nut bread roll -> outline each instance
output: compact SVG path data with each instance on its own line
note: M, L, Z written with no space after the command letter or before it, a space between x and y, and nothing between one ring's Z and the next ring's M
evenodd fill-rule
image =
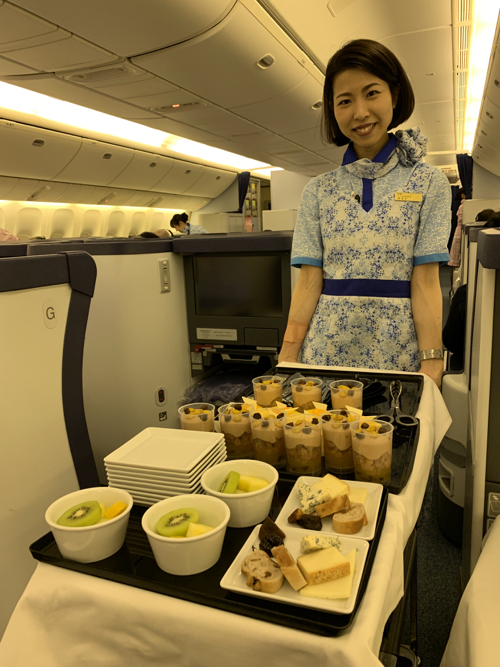
M333 529L338 533L349 535L359 532L368 522L366 515L364 505L360 503L352 503L350 509L346 509L338 512L333 515L332 520Z
M280 569L269 557L264 551L259 550L255 550L243 560L241 567L241 572L247 576L247 580L246 584L254 590L272 594L280 590L284 580L284 576Z
M284 576L295 591L298 591L302 588L307 585L307 582L300 571L294 559L284 545L283 545L272 548L272 554L281 569Z
M318 516L323 517L331 515L342 510L350 508L350 501L348 495L344 494L331 499L328 501L315 507L315 511Z

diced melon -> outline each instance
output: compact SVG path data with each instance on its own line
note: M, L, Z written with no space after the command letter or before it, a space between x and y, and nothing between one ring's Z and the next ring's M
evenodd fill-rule
M346 557L350 567L350 571L347 576L331 581L313 585L308 585L300 590L300 594L307 597L330 599L346 599L350 597L352 589L353 578L355 571L355 567L356 549L353 549Z
M242 490L242 489L237 488L234 493L237 494L244 494L248 492Z
M260 478L249 476L241 475L238 484L238 488L245 492L251 492L259 490L269 485L269 482Z
M191 537L198 536L204 534L213 530L213 527L197 523L193 523L191 522L188 527L185 537Z
M127 504L121 501L117 501L112 505L104 512L104 516L108 519L112 519L120 514L127 508Z

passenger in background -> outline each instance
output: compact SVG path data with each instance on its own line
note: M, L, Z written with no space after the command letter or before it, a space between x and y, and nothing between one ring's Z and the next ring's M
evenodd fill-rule
M12 234L7 230L0 228L0 242L7 241L20 241L19 237L16 236Z
M493 212L484 226L484 228L500 228L500 210L496 212Z
M163 238L167 237L168 238L174 236L174 235L170 230L160 229L154 232L144 231L135 238Z
M313 178L304 189L295 227L291 264L302 267L292 300L280 361L301 361L307 364L424 372L440 385L443 368L442 331L442 296L439 279L439 263L449 261L447 245L450 232L451 187L441 170L423 162L427 140L416 128L389 134L388 130L397 127L411 116L415 103L411 84L399 61L385 46L372 40L360 39L348 43L333 55L327 66L323 98L323 121L328 141L338 146L348 145L341 167L332 172Z
M200 225L192 224L188 222L189 216L185 213L174 215L170 223L171 227L179 232L184 235L192 235L207 234L208 232Z

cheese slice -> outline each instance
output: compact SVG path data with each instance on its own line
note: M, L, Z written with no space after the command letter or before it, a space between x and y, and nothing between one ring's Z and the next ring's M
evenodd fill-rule
M348 494L350 490L349 485L343 481L330 474L327 474L320 480L311 486L313 491L322 491L325 493L329 493L331 498L334 498L338 495Z
M368 489L361 487L354 487L356 488L351 487L351 489L348 495L351 503L361 503L365 506L368 494Z
M346 599L351 596L353 580L355 569L356 549L353 549L346 557L350 565L350 572L347 576L331 581L314 585L307 585L300 590L300 594L306 597L330 599Z
M336 547L330 547L329 548L313 551L298 558L297 563L302 573L308 584L315 585L338 579L347 576L350 571L350 563L341 553Z
M300 549L301 553L306 553L320 549L331 547L336 547L340 551L342 547L342 544L340 540L337 536L313 535L307 535L301 538Z

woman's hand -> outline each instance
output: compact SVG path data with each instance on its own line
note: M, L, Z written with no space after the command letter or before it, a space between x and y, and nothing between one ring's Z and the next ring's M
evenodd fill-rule
M441 385L441 380L444 368L444 363L442 359L428 359L421 362L420 372L430 377L436 384L440 389Z

